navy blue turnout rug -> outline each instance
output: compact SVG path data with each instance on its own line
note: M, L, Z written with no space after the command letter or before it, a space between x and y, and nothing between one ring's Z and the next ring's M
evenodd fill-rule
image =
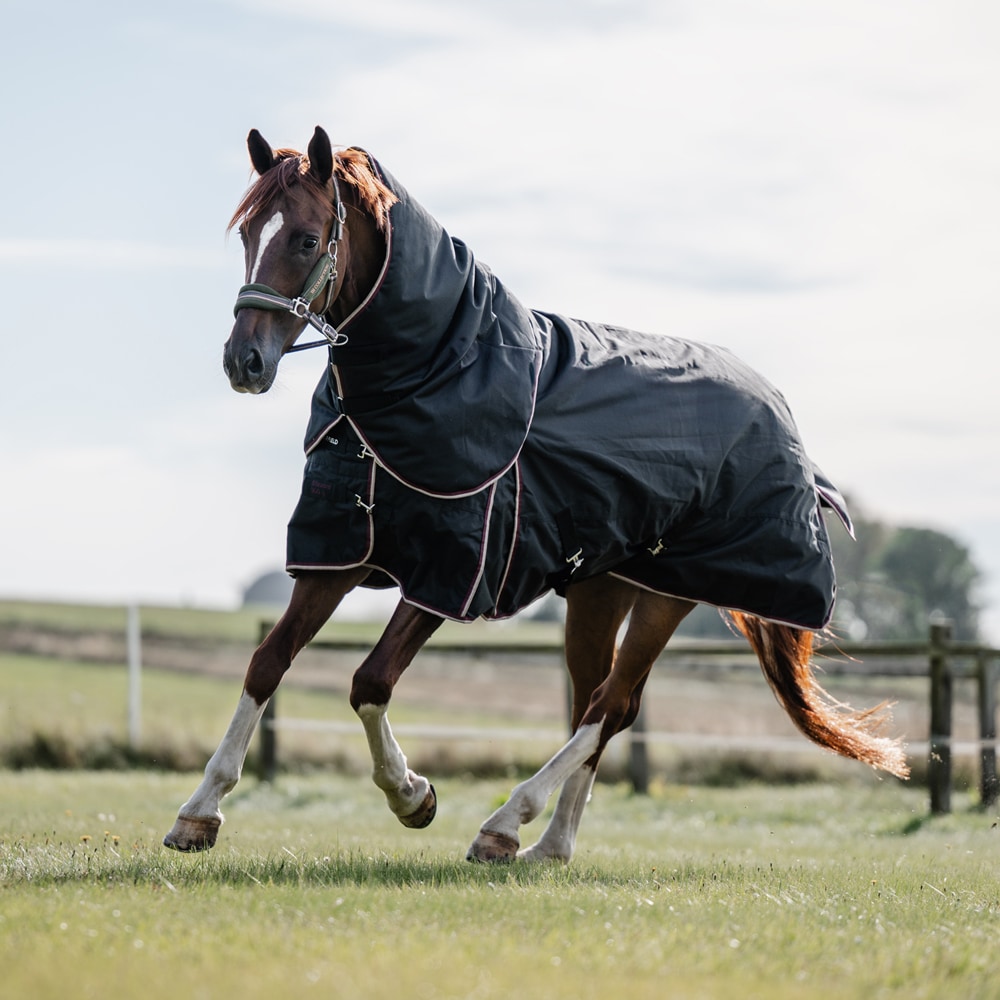
M350 344L330 349L330 362L314 394L302 494L288 527L288 571L369 565L368 587L399 586L406 600L450 619L507 618L554 588L607 571L647 589L813 629L827 625L835 597L834 571L821 507L831 507L850 525L842 497L807 457L786 402L768 382L723 348L542 313L525 308L461 241L452 237L375 161L373 167L400 200L391 208L386 256L379 280L356 311L340 327Z

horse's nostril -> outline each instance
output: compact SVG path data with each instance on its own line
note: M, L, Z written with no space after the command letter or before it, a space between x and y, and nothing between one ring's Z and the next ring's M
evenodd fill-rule
M257 378L263 375L265 368L263 358L260 351L254 348L248 351L246 357L246 363L245 367L247 375Z

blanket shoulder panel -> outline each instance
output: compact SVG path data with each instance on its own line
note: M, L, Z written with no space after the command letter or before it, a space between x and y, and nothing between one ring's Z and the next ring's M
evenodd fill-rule
M513 511L513 477L505 477L475 493L454 498L438 497L408 488L376 463L348 421L342 421L316 443L307 458L302 493L288 526L286 566L290 573L364 565L373 569L363 586L377 589L398 586L406 600L454 620L473 620L491 612L497 605L497 580L503 572L495 563L510 547L511 521L496 511Z

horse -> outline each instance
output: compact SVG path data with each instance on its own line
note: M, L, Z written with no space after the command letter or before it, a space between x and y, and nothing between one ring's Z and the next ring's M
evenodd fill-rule
M252 655L232 722L163 844L184 852L214 847L223 818L220 800L236 786L262 711L294 659L355 587L400 587L400 599L381 636L354 674L349 699L367 736L375 784L402 825L419 830L434 820L438 800L430 780L412 770L388 723L388 708L395 684L442 621L508 617L551 589L565 596L565 660L572 682L571 737L483 823L466 854L469 861L570 861L602 753L611 738L635 721L650 668L696 603L714 604L748 641L777 700L801 733L821 747L903 778L909 773L900 741L883 735L887 704L859 712L831 699L816 681L810 662L815 637L827 629L836 590L822 508L833 509L851 529L842 497L806 456L782 396L725 350L527 311L462 241L451 237L371 155L357 148L334 150L326 132L317 126L305 153L273 147L254 129L247 146L256 177L229 222L244 242L246 273L222 363L233 390L254 394L270 389L283 354L321 344L331 357L313 399L302 495L289 524L288 569L295 579L287 610ZM555 811L535 844L521 849L519 828L539 815L558 789ZM297 343L306 327L319 331L320 340Z

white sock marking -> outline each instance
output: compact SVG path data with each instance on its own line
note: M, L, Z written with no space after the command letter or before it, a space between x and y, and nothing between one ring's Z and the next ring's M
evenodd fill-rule
M581 767L597 750L604 721L579 727L571 738L537 773L514 788L508 801L486 820L480 831L498 833L516 838L519 827L535 818L542 811L553 792Z
M283 226L283 214L278 210L263 227L261 231L259 244L255 262L249 278L249 283L255 283L265 250L273 238Z
M221 818L219 807L221 800L238 782L251 740L264 709L264 705L259 705L244 691L241 696L235 714L221 743L206 766L204 779L193 795L181 808L180 812L187 817L208 818Z
M399 817L406 817L423 803L430 787L428 780L409 769L406 758L391 730L387 716L387 705L375 705L365 704L358 708L357 713L363 724L368 741L373 763L373 781L384 793L391 810Z

